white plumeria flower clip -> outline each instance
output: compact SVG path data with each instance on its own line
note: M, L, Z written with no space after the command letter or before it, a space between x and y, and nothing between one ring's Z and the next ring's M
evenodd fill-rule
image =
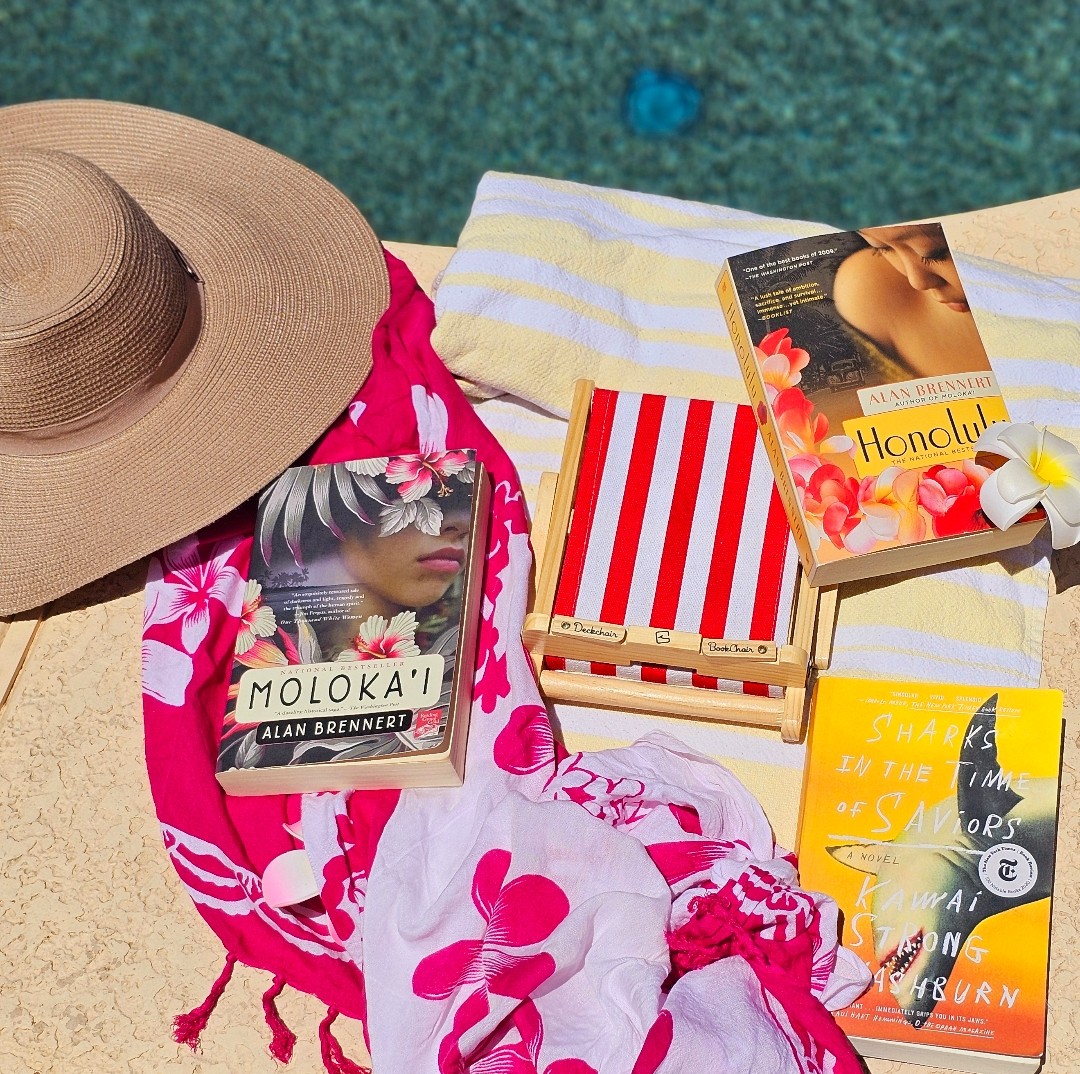
M1007 461L987 478L980 491L980 505L987 518L1000 529L1007 529L1041 503L1050 523L1053 549L1061 549L1080 543L1080 451L1072 444L1047 430L1028 423L997 422L986 429L975 444L975 449L1004 457Z

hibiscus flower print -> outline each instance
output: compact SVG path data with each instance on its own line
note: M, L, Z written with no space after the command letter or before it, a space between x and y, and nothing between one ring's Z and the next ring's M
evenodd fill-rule
M556 971L555 959L545 951L522 955L514 950L529 947L546 940L569 914L569 900L555 881L538 874L523 874L506 883L511 861L510 851L494 848L480 858L473 877L472 899L484 925L479 938L457 941L422 958L414 971L412 983L414 993L423 998L444 1001L465 985L479 985L479 995L492 994L520 999L526 998Z
M652 807L645 800L645 784L638 779L620 777L610 778L590 770L584 765L585 755L579 752L561 766L547 787L554 800L568 800L574 802L596 817L616 827L630 827L645 817Z
M180 620L182 645L187 653L193 654L206 638L210 628L211 601L219 602L232 616L239 616L243 605L244 582L236 567L227 564L235 549L235 544L220 541L207 551L193 538L187 538L165 550L161 561L152 558L148 572L147 601L154 600L153 624L164 624Z
M540 1012L531 1001L525 1000L514 1012L512 1017L513 1027L521 1039L515 1043L505 1043L499 1045L470 1065L470 1074L541 1074L540 1053L543 1042L544 1030ZM556 1060L543 1068L543 1074L597 1074L595 1068L579 1058L570 1057Z
M449 421L447 405L438 394L428 392L423 385L414 384L411 391L413 407L416 418L420 452L445 452Z
M771 867L730 862L723 862L714 874L714 879L727 882L719 884L721 893L729 895L748 926L764 939L790 941L813 924L816 909L813 896L798 888L794 871L780 862L770 863Z
M385 470L387 481L398 486L401 497L406 502L417 500L427 495L437 482L436 496L448 496L452 491L447 484L447 479L465 470L469 462L467 451L453 450L443 452L429 452L409 457L398 457L390 459Z
M242 655L248 653L255 645L257 639L269 637L275 633L277 626L275 614L272 608L263 602L261 594L262 586L256 579L249 579L245 589L240 616L240 624L235 645L235 654Z
M358 919L363 907L363 881L367 878L362 874L356 875L349 855L355 850L357 842L351 819L346 812L336 816L337 840L340 852L336 854L324 865L320 898L327 913L330 926L336 938L344 945L356 931Z
M493 747L494 760L499 767L508 773L519 775L531 773L554 763L555 753L554 739L546 709L538 705L523 705L515 708L505 726L496 738Z
M159 640L147 638L145 634L147 627L161 621L157 616L161 593L146 589L143 616L143 638L141 647L142 685L143 693L171 707L181 707L185 702L186 690L194 674L194 663L190 655Z
M422 655L414 640L418 624L414 612L409 610L398 613L389 621L381 616L371 616L362 623L350 649L345 650L338 655L339 660L364 661L378 659L395 659Z

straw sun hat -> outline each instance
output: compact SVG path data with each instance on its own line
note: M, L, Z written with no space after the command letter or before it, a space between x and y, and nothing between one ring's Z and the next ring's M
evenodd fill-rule
M306 450L341 412L370 371L372 330L388 303L389 288L382 248L362 216L338 190L299 164L246 139L189 118L136 106L98 101L50 101L0 108L0 616L49 601L208 524L257 492Z

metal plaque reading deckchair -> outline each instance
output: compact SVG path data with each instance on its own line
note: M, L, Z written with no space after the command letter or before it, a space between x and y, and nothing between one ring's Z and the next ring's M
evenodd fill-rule
M538 569L534 607L525 620L523 636L546 696L579 703L780 728L785 741L799 741L805 731L807 681L813 667L826 667L835 617L835 592L806 586L784 512L750 406L599 389L590 381L578 381L559 475L544 474L532 536Z

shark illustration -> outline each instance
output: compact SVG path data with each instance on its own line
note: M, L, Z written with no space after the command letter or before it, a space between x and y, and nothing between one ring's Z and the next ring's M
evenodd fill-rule
M907 1021L917 1029L923 1027L937 1003L946 998L946 985L961 953L977 963L983 954L975 931L984 920L1011 908L1049 897L1052 883L1051 866L1056 826L1057 784L1056 779L1021 777L1000 768L996 732L998 694L994 694L973 715L962 738L954 795L931 806L921 802L897 837L887 842L853 843L826 848L837 861L867 874L856 906L870 910L868 915L856 909L848 925L864 935L870 921L873 931L874 957Z

